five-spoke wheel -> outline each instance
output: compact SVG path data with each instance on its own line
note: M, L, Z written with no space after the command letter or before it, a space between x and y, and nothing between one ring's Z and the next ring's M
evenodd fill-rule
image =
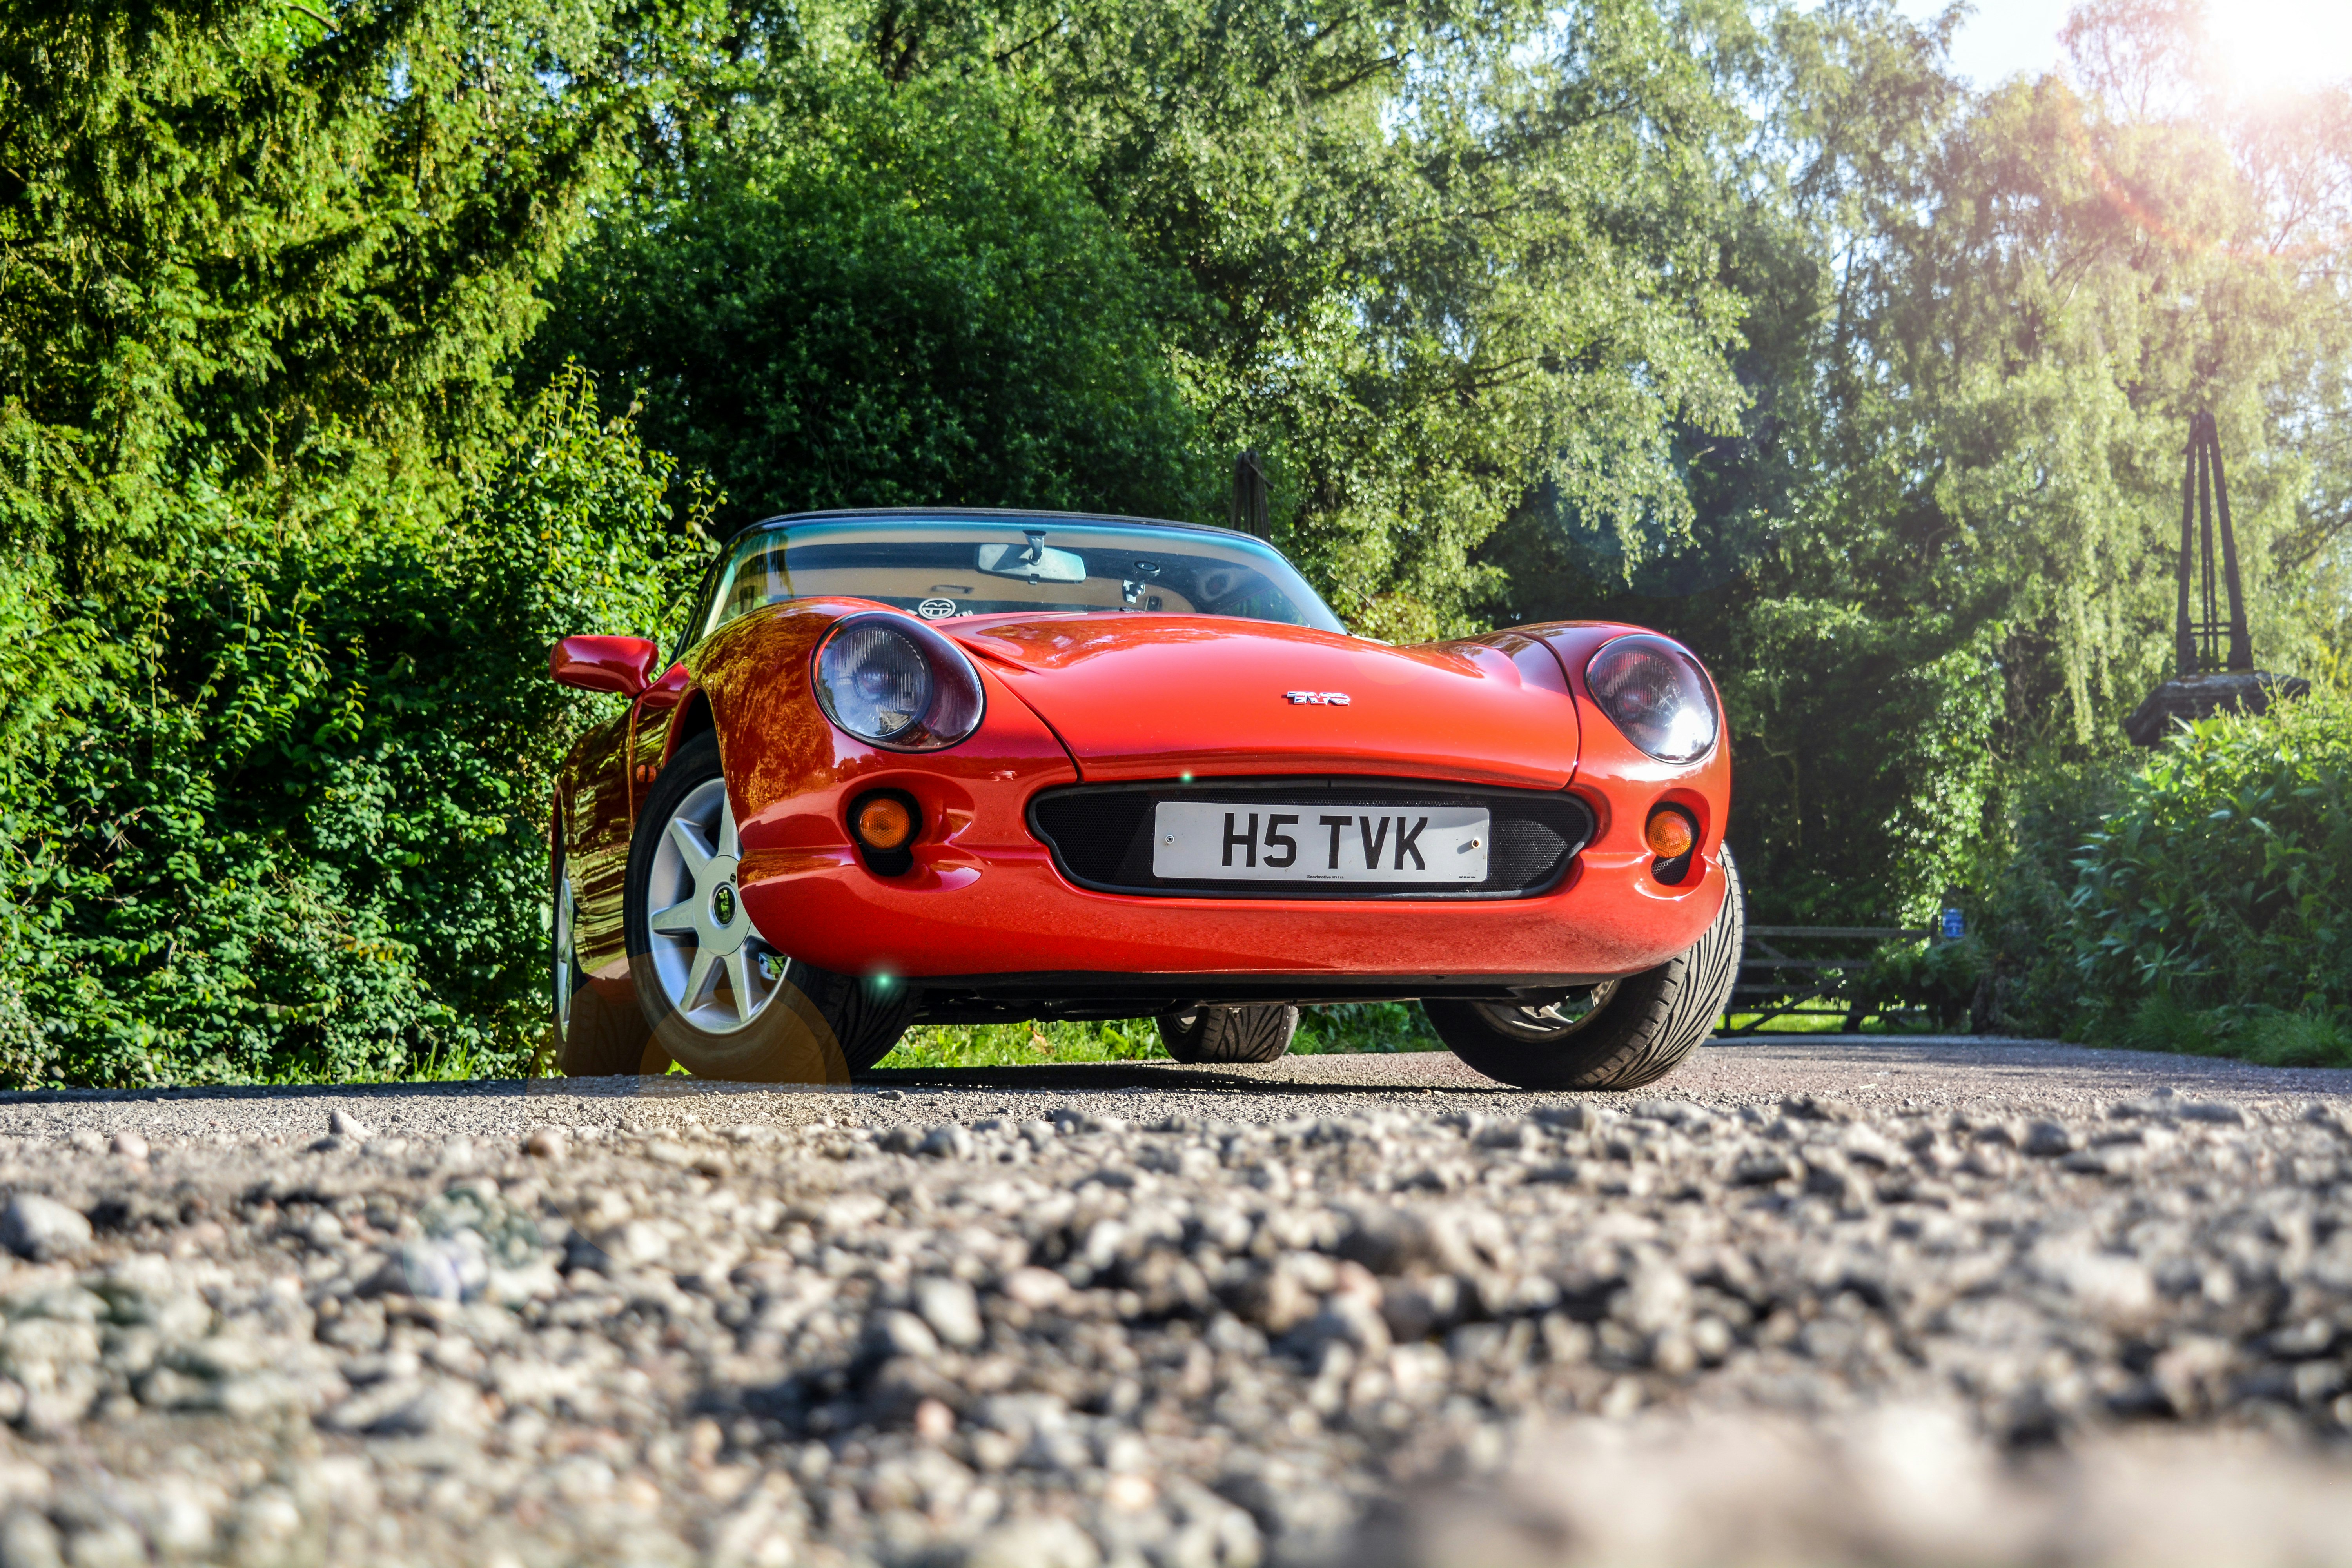
M748 1027L775 999L786 982L790 961L767 943L753 925L736 888L736 872L742 853L724 781L715 776L699 784L677 803L658 829L648 886L650 958L667 1005L698 1029L716 1036Z

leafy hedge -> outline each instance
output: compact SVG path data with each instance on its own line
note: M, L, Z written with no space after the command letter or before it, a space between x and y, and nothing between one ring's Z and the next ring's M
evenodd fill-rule
M2352 1005L2352 711L2339 697L2284 705L2273 718L2216 718L2179 737L2124 784L2120 802L2088 844L2073 899L2079 970L2087 991L2109 1000L2161 994L2193 1008L2332 1009Z
M1980 895L1978 935L1943 958L1941 973L1914 975L1911 990L1931 1007L1972 1010L1979 1027L2044 1033L2162 1049L2223 1052L2281 1063L2352 1062L2352 703L2340 689L2324 689L2260 717L2221 715L2181 731L2140 765L2127 770L2075 769L2045 777L2021 795L2011 852Z
M574 369L560 375L522 417L499 467L447 521L354 498L341 513L298 531L227 506L202 523L155 603L171 637L123 647L68 680L47 752L12 758L0 818L0 1083L129 1085L514 1071L537 1043L545 932L544 837L552 766L592 701L550 683L544 656L554 638L580 628L650 630L702 557L692 541L671 532L670 460L642 447L625 423L601 424L589 378Z

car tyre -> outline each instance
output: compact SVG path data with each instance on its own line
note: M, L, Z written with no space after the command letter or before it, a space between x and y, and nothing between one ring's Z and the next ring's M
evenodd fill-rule
M1278 1059L1288 1052L1299 1018L1298 1008L1286 1005L1202 1006L1159 1016L1156 1020L1164 1047L1171 1059L1185 1063L1265 1063Z
M740 847L715 734L705 732L680 747L646 795L631 846L625 900L625 932L637 997L656 1045L696 1076L740 1081L848 1084L851 1073L874 1065L896 1045L919 1005L919 993L904 984L844 975L793 958L772 946L745 913L733 882Z
M1742 888L1727 847L1721 855L1727 889L1720 913L1691 948L1653 970L1594 987L1571 1006L1533 1009L1498 1004L1431 998L1423 1005L1436 1033L1459 1058L1484 1075L1526 1089L1626 1090L1648 1085L1674 1071L1710 1034L1737 979L1744 936Z
M551 931L551 992L557 1070L569 1077L598 1077L660 1072L667 1067L653 1042L632 984L619 1000L609 994L614 982L592 979L579 959L575 941L575 902L565 858L559 843L553 858L554 905Z

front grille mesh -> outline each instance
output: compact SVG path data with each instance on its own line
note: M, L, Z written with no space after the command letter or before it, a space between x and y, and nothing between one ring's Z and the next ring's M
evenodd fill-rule
M1593 832L1594 818L1584 803L1567 793L1396 784L1371 780L1319 778L1213 780L1188 784L1081 785L1043 793L1031 804L1030 824L1069 880L1097 890L1170 896L1298 900L1502 899L1534 896L1555 887ZM1158 803L1185 799L1300 805L1311 810L1350 807L1395 810L1435 806L1479 806L1492 814L1488 876L1483 883L1340 884L1161 879L1151 872L1151 826Z

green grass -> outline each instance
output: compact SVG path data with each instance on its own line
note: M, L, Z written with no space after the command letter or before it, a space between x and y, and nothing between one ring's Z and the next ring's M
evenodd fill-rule
M1845 1033L1845 1015L1785 1015L1767 1018L1754 1028L1754 1033L1803 1035ZM1874 1014L1863 1026L1859 1033L1874 1036L1933 1033L1924 1023L1916 1025L1891 1020ZM1751 1012L1734 1012L1730 1016L1730 1026L1745 1029L1763 1015Z
M1381 1054L1444 1050L1419 1002L1353 1004L1302 1008L1299 1028L1293 1046L1293 1054Z
M299 1058L281 1064L270 1076L256 1081L273 1087L474 1081L552 1075L552 1047L533 1054L476 1052L461 1044L419 1055L401 1054L381 1060L363 1072L322 1072L314 1061Z
M1036 1065L1164 1058L1155 1026L1148 1019L1103 1022L926 1026L911 1029L879 1066L887 1068Z
M912 1029L879 1066L887 1068L1036 1065L1166 1058L1155 1024L1149 1018L1107 1022L927 1026ZM1419 1005L1389 1003L1304 1008L1293 1049L1297 1054L1358 1054L1443 1049Z
M2121 1026L2094 1038L2094 1044L2174 1054L2230 1058L2272 1067L2352 1068L2352 1016L2269 1008L2191 1010L2162 994L2147 996Z

